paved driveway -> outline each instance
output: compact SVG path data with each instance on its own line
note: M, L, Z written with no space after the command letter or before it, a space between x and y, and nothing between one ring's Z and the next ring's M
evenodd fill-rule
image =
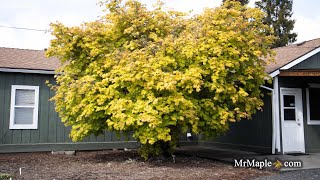
M282 172L279 174L274 175L266 177L261 177L254 180L319 180L320 178L320 169L311 169L309 170L299 170Z
M217 148L215 147L193 146L185 146L177 150L179 150L185 153L217 160L228 162L234 164L234 159L249 159L264 160L266 159L270 161L274 162L278 160L282 161L280 162L289 161L293 162L298 161L302 162L302 167L297 168L281 167L280 171L287 171L298 170L304 174L303 170L316 169L320 169L320 153L314 153L303 155L297 155L299 156L293 155L270 155L260 154L252 152L234 150ZM318 179L320 180L320 173L319 175ZM293 171L289 173L294 173ZM314 172L318 172L317 170ZM305 173L309 173L308 171ZM306 180L308 179L303 179Z

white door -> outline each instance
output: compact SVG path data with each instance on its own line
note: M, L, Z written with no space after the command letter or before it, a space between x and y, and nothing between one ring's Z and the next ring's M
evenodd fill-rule
M301 89L297 88L280 88L281 106L281 111L282 133L282 137L283 153L305 153L304 131L303 122L303 118L302 97L302 93Z

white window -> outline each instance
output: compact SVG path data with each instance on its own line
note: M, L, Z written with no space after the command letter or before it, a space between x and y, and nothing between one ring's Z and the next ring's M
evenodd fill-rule
M316 86L314 85L312 86L308 85L311 87L306 89L307 113L307 123L310 125L320 125L320 86Z
M10 121L10 129L37 129L38 127L38 115L39 93L39 88L40 87L36 86L13 85L12 84L11 97Z

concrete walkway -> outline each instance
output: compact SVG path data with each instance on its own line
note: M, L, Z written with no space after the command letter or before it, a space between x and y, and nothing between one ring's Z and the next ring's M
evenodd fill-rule
M273 163L279 160L283 166L279 169L282 171L296 170L309 169L316 169L320 168L320 153L315 153L303 155L269 155L256 153L252 152L233 150L228 149L224 149L213 147L198 146L184 146L177 149L177 153L181 153L198 156L199 157L203 157L211 159L216 160L222 161L230 163L234 165L235 163L235 158L239 162L242 158L243 160L250 159L250 160L254 159L258 161L263 161L266 159ZM302 167L296 167L295 168L289 167L284 167L284 162L302 162Z

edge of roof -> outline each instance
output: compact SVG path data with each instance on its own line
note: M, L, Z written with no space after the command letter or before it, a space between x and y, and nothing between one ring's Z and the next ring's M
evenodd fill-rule
M0 46L0 48L7 49L12 49L21 50L34 51L44 51L48 48L45 48L41 50L34 49L22 48L8 47L6 47Z
M45 69L36 69L24 68L6 67L0 67L0 72L6 72L23 73L28 73L45 74L53 74L51 75L57 74L55 70ZM38 49L19 48L13 47L4 47L0 46L0 49L18 50L26 51L41 52L45 53L45 52L47 48L41 49L40 50Z
M302 62L312 56L318 53L319 51L320 53L320 46L319 46L309 51L303 55L291 61L284 65L269 73L270 76L273 77L277 76L280 72L280 70L285 70L289 69L294 66Z
M280 74L280 70L285 70L289 69L294 66L300 63L319 52L320 52L320 46L315 46L314 49L311 50L307 52L301 56L296 58L284 65L268 73L272 78ZM0 72L8 72L27 73L46 74L58 74L53 70L33 69L16 68L12 68L0 67ZM45 52L46 49L42 50L30 49L23 48L5 47L0 47L0 48L7 49L12 49L21 50L32 51ZM274 49L274 50L278 49L285 48L292 46L293 45L288 45L290 46L279 47ZM313 40L308 40L301 43L305 43L311 41Z
M312 49L308 51L302 55L292 60L281 66L276 69L269 72L267 72L272 78L276 76L280 73L280 70L286 70L302 62L312 56L319 52L320 52L320 46L319 44L315 46L314 45L313 49ZM296 48L297 46L301 46L305 44L306 43L319 39L320 39L320 38L315 38L317 39L313 39L304 41L297 43L291 44L287 46L278 47L273 49L274 50L288 48Z
M34 69L26 69L10 68L1 68L0 66L0 72L7 72L22 73L28 73L43 74L53 74L51 75L58 74L53 70L42 70L38 69L40 70Z

